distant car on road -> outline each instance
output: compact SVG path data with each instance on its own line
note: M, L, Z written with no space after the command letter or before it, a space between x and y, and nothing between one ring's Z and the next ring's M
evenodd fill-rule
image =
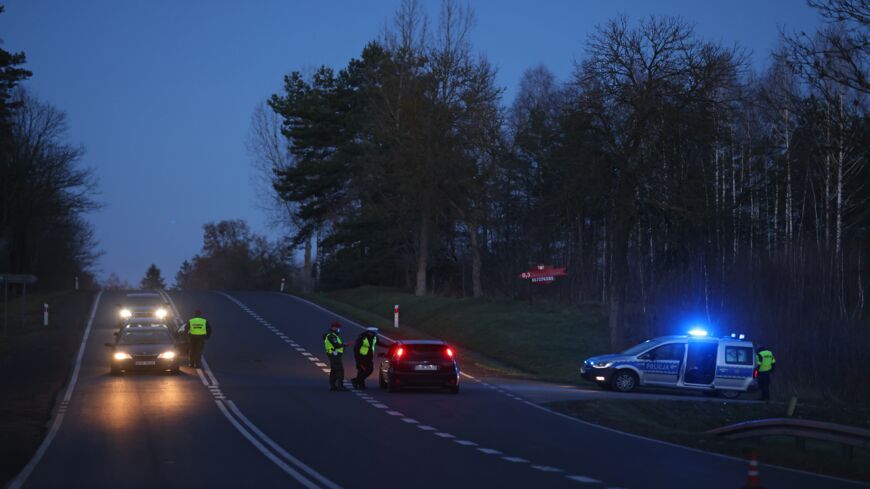
M112 351L110 362L110 374L117 375L124 371L149 370L179 372L179 354L176 347L176 342L169 330L163 324L154 326L137 326L124 328L116 337L114 343L105 343Z
M118 304L118 319L120 323L137 318L145 318L166 321L170 319L170 309L163 299L161 295L155 292L139 292L135 293L127 293L122 302Z
M378 356L384 358L379 370L379 384L382 389L387 389L392 392L404 387L440 387L445 388L454 393L459 393L459 368L455 358L455 352L446 342L438 340L401 340L392 344L387 353L382 353Z
M707 336L706 332L698 329L695 334L660 337L645 341L628 349L621 353L598 356L585 360L580 370L582 377L603 387L623 392L629 392L640 386L667 387L699 391L709 394L718 394L728 398L737 398L741 393L756 390L755 348L752 342L737 336L719 338Z

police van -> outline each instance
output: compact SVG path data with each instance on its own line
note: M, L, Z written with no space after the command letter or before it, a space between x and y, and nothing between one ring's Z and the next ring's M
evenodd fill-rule
M581 368L581 376L605 388L610 388L622 392L629 392L640 386L667 387L696 390L729 398L735 398L744 392L752 392L757 388L756 354L754 344L742 335L734 335L720 338L707 336L706 331L696 329L685 335L665 336L647 340L620 353L593 357L585 360Z

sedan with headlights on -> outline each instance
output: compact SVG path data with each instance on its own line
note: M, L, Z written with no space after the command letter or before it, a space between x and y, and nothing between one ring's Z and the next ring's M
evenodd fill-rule
M152 292L127 293L123 302L118 304L118 319L121 324L131 319L140 318L156 319L162 322L170 319L169 307L165 302L160 294Z
M136 371L143 370L179 372L179 357L174 339L166 327L162 325L158 326L125 327L116 337L114 343L104 343L107 347L111 348L110 369L110 374L117 375L124 371Z

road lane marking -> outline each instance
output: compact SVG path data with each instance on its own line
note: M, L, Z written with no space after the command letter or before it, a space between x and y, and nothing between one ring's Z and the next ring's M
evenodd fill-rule
M318 362L314 364L318 367L327 367L327 364L320 362Z
M518 457L514 457L506 456L501 458L504 460L514 463L527 463L530 461L529 460Z
M566 478L582 483L589 483L596 484L601 482L600 480L578 475L567 475Z
M386 414L393 416L398 416L400 417L405 416L400 412L392 410L388 410L387 412L386 410Z
M83 335L77 355L73 371L63 399L62 410L59 409L46 436L29 462L22 469L14 480L9 484L8 489L19 489L26 481L35 468L41 460L59 430L66 413L66 408L68 405L77 382L85 349L100 300L103 293L101 288L94 301Z
M329 373L332 371L328 368L322 368L323 372L328 373Z
M388 406L382 403L375 402L370 404L373 406L379 409L388 409Z
M531 468L541 471L546 472L554 473L563 472L563 470L555 467L543 465L532 465Z
M474 442L469 440L454 440L455 443L465 446L477 446L477 443Z
M402 421L406 423L412 424L416 424L419 423L418 420L411 418L402 418Z
M425 431L436 431L437 429L431 426L427 425L417 425L417 429L418 428Z
M491 455L502 455L502 452L498 450L487 448L478 448L479 451L486 454Z
M292 463L325 486L331 489L340 489L342 488L291 454L264 433L240 411L233 401L228 401L227 404L230 410L255 434L277 453Z
M451 434L443 432L437 432L433 435L443 438L451 438L449 439L455 438L455 436Z
M288 465L276 455L270 451L248 431L230 414L222 400L216 400L215 402L220 410L224 415L237 430L241 434L265 456L286 473L292 477L298 482L307 488L312 489L319 489L319 487L296 470Z

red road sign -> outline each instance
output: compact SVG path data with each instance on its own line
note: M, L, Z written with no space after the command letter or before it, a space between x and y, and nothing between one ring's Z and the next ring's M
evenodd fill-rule
M552 283L556 277L567 276L566 268L561 267L559 268L555 268L550 266L538 265L538 266L520 274L518 278L525 279L529 279L533 283Z

